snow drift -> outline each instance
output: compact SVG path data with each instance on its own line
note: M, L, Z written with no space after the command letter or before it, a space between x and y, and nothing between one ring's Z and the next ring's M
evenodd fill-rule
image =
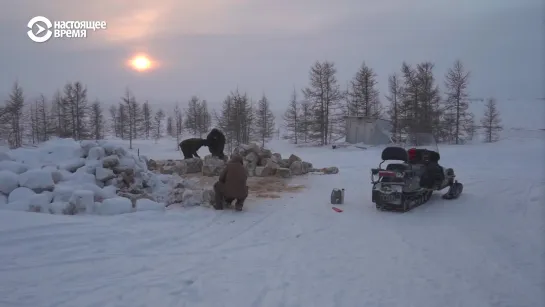
M70 215L81 214L110 215L129 213L137 211L164 210L166 203L180 203L188 205L198 205L211 198L201 196L208 192L197 187L191 182L176 175L156 174L148 170L146 157L135 155L122 146L105 141L84 141L78 142L71 139L56 139L47 142L36 148L21 148L2 153L0 161L0 209Z

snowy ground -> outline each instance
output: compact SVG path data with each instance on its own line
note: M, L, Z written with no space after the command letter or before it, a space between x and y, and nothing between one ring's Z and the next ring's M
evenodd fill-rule
M203 207L181 208L159 212L142 212L108 217L60 216L0 210L0 306L58 307L105 306L383 306L423 307L456 306L499 306L536 307L545 305L545 179L543 174L545 145L543 136L524 138L510 138L495 144L440 147L442 164L453 168L465 186L464 193L458 200L443 201L438 194L428 203L405 214L376 211L370 195L369 170L379 163L380 149L356 149L295 148L277 140L270 146L283 154L294 153L317 166L339 166L340 174L299 178L309 187L305 192L285 195L282 199L247 202L244 213L218 212ZM150 158L180 158L172 142L135 141L135 147ZM344 212L336 214L328 203L331 189L336 187L346 188Z

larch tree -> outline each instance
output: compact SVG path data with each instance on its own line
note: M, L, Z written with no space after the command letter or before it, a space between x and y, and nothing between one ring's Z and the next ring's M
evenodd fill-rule
M428 132L436 135L440 133L441 125L441 117L442 113L441 104L441 94L433 73L434 64L430 62L424 62L417 65L417 77L420 88L419 102L420 106L420 117L418 125L420 132Z
M310 135L313 122L312 106L310 102L305 101L301 103L300 110L300 114L298 115L299 121L298 129L297 133L299 134L299 140L302 140L303 143L308 143L311 139Z
M489 98L485 105L485 111L483 116L481 120L481 124L483 129L485 138L485 142L491 143L497 141L499 138L499 134L503 129L501 122L500 113L497 107L497 102L495 98Z
M211 117L211 115L208 109L207 101L206 100L202 100L200 104L199 113L199 120L198 127L199 137L201 137L209 132L210 129L212 124Z
M192 96L188 102L188 106L185 112L185 117L184 126L187 131L193 136L197 136L200 131L199 127L201 119L201 103L200 99L196 96Z
M377 76L373 69L363 63L354 77L350 82L347 94L348 96L348 111L349 115L358 116L362 116L376 118L380 117L382 110L379 95L379 90L376 88L378 83L376 79Z
M136 137L136 129L138 118L138 105L136 99L129 89L127 88L125 92L125 96L122 99L127 115L128 134L129 138L129 149L132 149L132 142Z
M156 143L163 135L163 122L165 118L165 114L163 110L161 109L160 109L155 113L153 125L154 129L154 133L153 137L154 137Z
M173 118L170 116L167 117L166 128L166 132L168 136L174 137L174 131Z
M128 119L128 109L125 104L121 103L118 106L118 117L117 122L118 126L117 128L119 132L119 137L124 140L128 135L128 131L127 129L129 125L128 124L129 120Z
M222 104L222 107L218 115L216 113L216 120L218 127L222 130L226 137L226 142L227 150L230 151L236 146L243 144L247 144L253 140L254 132L254 119L255 117L252 105L250 99L246 93L242 94L237 90L226 97Z
M149 139L150 137L153 126L152 110L148 101L145 101L142 106L142 125L143 133L146 139Z
M302 90L305 100L311 103L313 119L312 124L310 128L311 134L309 135L313 140L318 141L322 146L330 143L330 122L333 117L338 115L334 113L335 108L342 102L343 94L338 83L336 76L337 71L333 62L323 61L325 62L316 62L311 68L309 74L309 85Z
M174 129L175 127L176 141L176 150L180 150L179 146L177 145L181 142L180 140L183 127L183 123L182 119L183 117L182 112L177 102L174 109L174 118L175 124Z
M103 130L105 125L105 121L104 112L100 101L96 100L91 104L90 111L90 129L91 137L96 140L103 139L104 135Z
M48 114L47 110L48 108L48 104L47 99L45 95L41 94L37 102L37 113L36 118L38 122L37 126L38 126L39 130L38 135L38 142L44 142L49 139L51 130L49 126Z
M449 69L445 77L446 94L445 107L445 113L449 114L452 119L452 123L453 127L450 129L452 132L451 138L453 138L455 144L459 144L462 137L468 132L464 130L463 123L468 119L469 97L467 90L469 82L470 74L464 67L461 61L456 60L452 68Z
M118 122L117 123L118 117L118 108L114 105L112 105L109 109L110 119L111 131L114 135L115 137L119 137Z
M70 86L66 88L69 92L67 92L66 102L69 103L72 117L72 127L73 135L74 139L79 140L85 139L89 136L88 125L88 120L87 113L89 109L87 97L87 89L81 82L77 81Z
M270 103L268 99L264 93L262 97L258 102L255 111L255 131L257 135L261 141L263 148L266 142L272 139L275 131L275 117L270 108Z
M299 124L298 118L299 108L299 104L297 100L297 93L294 87L290 100L288 107L283 115L283 126L286 131L286 138L295 144L298 144Z
M473 113L469 112L467 117L464 121L463 126L464 131L466 131L468 141L469 140L473 140L477 132L478 128L475 120L475 116Z
M387 110L387 114L392 125L392 129L391 133L395 142L400 142L402 137L401 108L402 87L401 82L398 75L395 73L388 77L388 90L389 94L385 96L389 103Z
M5 114L5 123L7 123L8 129L7 133L8 135L8 141L11 148L18 148L23 145L24 119L25 98L23 89L18 82L15 82L9 95L9 99L6 101Z

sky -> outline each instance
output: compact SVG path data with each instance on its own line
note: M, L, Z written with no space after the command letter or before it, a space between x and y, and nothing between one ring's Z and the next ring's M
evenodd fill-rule
M545 96L545 0L361 0L209 0L205 1L173 0L118 0L114 1L32 0L4 1L0 13L0 99L6 97L14 81L20 81L29 99L42 93L48 96L67 82L79 80L87 85L89 97L110 104L119 102L126 88L130 88L139 101L147 100L155 106L171 110L177 101L184 107L192 95L198 95L215 108L233 90L238 89L257 99L265 93L277 114L284 110L295 87L298 92L308 84L308 72L313 62L327 60L336 63L338 81L344 88L363 62L375 70L383 98L386 91L388 75L399 71L403 60L412 65L426 60L435 63L435 71L441 88L447 69L459 58L471 72L470 95L476 98L493 96L504 103L545 104L545 100L535 100ZM107 22L107 29L90 33L86 39L54 39L42 44L32 42L26 34L28 20L37 15L45 16L51 20L103 20ZM127 68L126 61L137 53L146 53L157 63L156 67L144 73Z

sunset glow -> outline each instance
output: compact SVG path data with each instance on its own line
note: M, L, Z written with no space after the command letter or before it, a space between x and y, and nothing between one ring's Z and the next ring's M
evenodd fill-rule
M152 61L147 56L143 55L140 55L136 56L131 59L129 64L132 69L139 71L144 71L148 70L153 67L152 66Z

